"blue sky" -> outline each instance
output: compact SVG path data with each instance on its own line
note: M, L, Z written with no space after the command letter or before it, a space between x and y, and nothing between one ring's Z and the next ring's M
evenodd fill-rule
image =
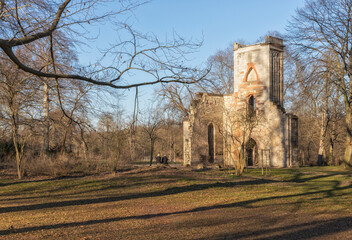
M187 39L203 39L204 43L197 53L192 55L192 59L195 64L199 64L206 61L208 57L215 53L217 50L224 49L237 40L241 39L251 43L255 42L258 38L263 36L269 31L275 31L284 32L288 21L295 12L296 9L304 6L304 0L206 0L155 0L140 7L134 11L134 17L130 19L133 23L133 27L142 32L147 32L155 34L162 39L166 36L171 36L174 31ZM122 98L121 103L127 114L131 113L133 106L134 90L126 91L126 96ZM154 98L153 93L153 87L145 87L140 89L140 102L143 104ZM103 29L103 33L109 30ZM110 32L107 36L111 36Z
M241 39L252 42L272 30L283 31L287 22L294 13L295 9L304 5L304 0L210 0L155 0L139 8L135 13L138 22L137 27L142 30L155 33L161 36L175 31L187 38L200 38L204 35L204 44L200 51L199 57L204 60L219 49L223 49L236 40Z

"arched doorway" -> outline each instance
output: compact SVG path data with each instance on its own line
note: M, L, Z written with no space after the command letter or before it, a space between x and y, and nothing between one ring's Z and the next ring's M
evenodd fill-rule
M246 152L247 166L252 166L256 165L257 161L257 145L255 141L251 138L246 144Z
M211 122L208 126L208 141L209 157L209 162L212 163L214 162L215 156L215 146L214 131L214 127L212 123Z

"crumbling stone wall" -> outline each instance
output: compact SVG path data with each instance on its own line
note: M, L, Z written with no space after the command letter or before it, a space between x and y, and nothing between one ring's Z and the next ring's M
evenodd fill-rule
M223 123L222 119L223 105L223 95L201 93L197 93L195 101L193 100L190 107L191 115L188 119L184 120L184 142L185 142L184 146L187 146L185 150L184 159L184 164L197 164L201 163L205 165L215 163L223 163L223 138L222 133ZM214 158L211 157L209 151L210 146L209 141L209 131L211 125L212 127L212 133L214 137L212 142L213 146L213 154Z
M284 48L282 39L267 37L265 43L261 43L247 46L234 44L234 93L230 95L215 95L200 93L192 104L190 117L184 121L184 141L185 151L184 158L185 164L204 163L209 163L209 157L208 128L209 124L214 124L216 131L216 162L232 167L238 159L238 152L241 146L238 142L234 141L234 137L240 138L242 133L240 124L234 125L234 118L242 110L248 108L249 100L255 98L255 111L260 121L253 131L251 137L251 142L255 143L255 166L261 165L261 153L265 151L270 153L270 166L281 167L294 166L298 164L297 158L298 138L298 124L297 117L291 114L287 114L283 106L283 52ZM223 150L218 150L221 145Z

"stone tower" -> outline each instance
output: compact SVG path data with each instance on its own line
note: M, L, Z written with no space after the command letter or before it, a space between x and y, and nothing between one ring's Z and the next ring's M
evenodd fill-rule
M296 165L297 160L298 119L294 115L286 113L284 108L283 83L283 57L284 45L281 39L268 36L264 43L245 46L235 43L234 48L234 93L227 95L214 95L203 93L199 93L191 105L191 115L184 122L184 164L202 163L206 164L215 163L231 166L238 160L239 151L245 148L248 166L258 166L262 164L265 157L266 164L276 167L284 167ZM257 123L252 129L250 134L244 131L246 123L238 121L239 117L244 110L248 114L254 114ZM247 139L242 143L240 139ZM248 135L248 139L242 137Z

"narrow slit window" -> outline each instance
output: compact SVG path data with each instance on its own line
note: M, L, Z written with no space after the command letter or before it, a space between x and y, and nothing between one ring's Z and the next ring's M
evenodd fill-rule
M255 116L256 114L256 100L254 96L252 96L249 98L248 105L248 112L250 117Z

